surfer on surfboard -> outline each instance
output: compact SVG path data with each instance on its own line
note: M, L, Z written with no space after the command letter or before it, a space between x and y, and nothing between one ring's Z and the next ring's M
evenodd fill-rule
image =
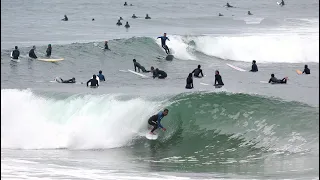
M31 50L29 52L29 57L35 59L37 59L37 57L35 53L36 46L33 46Z
M305 64L304 69L302 73L303 75L303 73L308 74L310 74L310 69L309 69L307 64L306 66Z
M222 78L218 70L216 70L215 73L215 81L214 86L219 87L223 86L224 84L222 80Z
M268 83L277 84L286 84L287 82L288 77L286 77L282 79L281 80L276 78L274 74L271 74L271 77Z
M252 70L251 68L250 72L258 72L258 68L256 64L256 62L254 59L252 62Z
M158 38L156 39L161 38L161 45L165 50L167 54L170 54L170 51L167 45L166 44L166 40L170 40L169 41L171 40L166 36L166 34L165 32L163 36L156 37Z
M48 44L48 46L46 52L46 57L50 57L51 55L52 49L51 44Z
M167 109L163 109L165 110L158 113L159 114L153 115L153 116L149 118L148 123L149 125L153 126L153 128L150 132L150 134L151 134L155 135L154 131L159 128L160 128L164 131L166 131L166 128L163 127L160 122L161 122L162 118L167 115L169 110Z
M143 71L141 72L147 73L151 71L147 71L144 66L140 65L140 63L136 62L136 59L133 59L134 67L135 72L137 72L137 68L139 73L140 73L140 69Z
M201 67L201 65L198 65L198 68L194 69L192 72L192 73L194 76L195 77L200 78L204 77ZM201 77L200 75L201 73Z
M18 50L18 46L15 46L15 49L12 51L11 56L12 59L16 59L17 60L18 59L20 55L20 51Z

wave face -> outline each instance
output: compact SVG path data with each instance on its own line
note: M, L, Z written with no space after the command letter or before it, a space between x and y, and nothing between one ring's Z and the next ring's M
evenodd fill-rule
M170 111L169 116L163 119L163 124L169 131L165 133L160 132L160 142L165 145L174 145L173 149L186 153L198 149L216 148L223 149L243 148L248 149L261 149L265 150L297 152L318 149L319 123L317 108L310 107L296 102L284 102L277 100L242 94L211 93L181 94L172 98L168 101L158 101L112 95L77 95L62 97L55 99L35 94L29 90L1 89L1 148L45 149L50 148L89 149L121 147L131 145L139 146L140 142L145 140L144 136L147 129L146 123L148 118L164 107L168 107ZM189 144L194 144L186 149Z
M209 56L215 57L226 60L230 60L250 62L255 59L262 63L271 63L275 62L282 63L292 63L315 62L319 62L319 36L317 35L312 37L308 36L308 37L297 34L290 34L286 35L280 34L282 35L264 35L242 36L193 36L184 37L180 36L173 36L168 43L168 46L174 50L175 56L181 59L192 60L196 60L196 52L199 52Z

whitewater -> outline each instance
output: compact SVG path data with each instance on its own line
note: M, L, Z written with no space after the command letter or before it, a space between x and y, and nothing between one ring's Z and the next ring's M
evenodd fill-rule
M219 0L214 2L206 0L193 1L127 1L134 6L124 6L122 1L47 1L37 0L29 2L3 0L1 6L1 179L285 179L319 179L319 7L319 1L288 1L282 8L274 2L241 0L229 3L237 8L224 8L226 2ZM66 60L56 63L50 63L24 58L18 63L9 60L14 46L18 46L22 56L27 56L31 46L36 45L36 55L45 54L47 44L53 44L53 57L61 57ZM158 131L160 137L155 141L146 140L148 118L167 107L170 113L161 121L167 132ZM148 74L149 78L142 78L127 71L134 68L132 62L134 58L147 69L153 66L165 71L169 75L165 80L154 79ZM194 90L184 89L187 75L200 64L206 77L194 80ZM107 79L97 89L87 88L85 84L93 74L97 74L100 69ZM173 61L164 61L166 55L157 37L166 32L170 40L166 42L175 57ZM268 81L272 72L279 78L289 76L287 85L272 85L260 82ZM219 89L213 88L214 70L219 70L225 86ZM76 77L77 84L61 84L53 81L57 76L66 79ZM131 25L130 30L115 25L120 16ZM303 70L305 63L310 67L311 75L297 75L296 70ZM257 60L259 72L254 74L249 72L252 60ZM108 39L110 51L102 51L97 45L101 46ZM247 71L237 71L225 64L231 64ZM69 18L68 22L60 21L65 13ZM132 13L142 18L131 19ZM153 19L144 20L145 13ZM247 16L249 9L254 15ZM225 16L219 17L218 12Z

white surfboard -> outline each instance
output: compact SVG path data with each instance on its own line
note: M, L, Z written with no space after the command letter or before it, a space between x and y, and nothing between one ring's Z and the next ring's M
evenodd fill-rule
M64 58L50 59L52 58L38 58L37 60L41 61L50 62L56 62L64 60Z
M157 134L153 135L149 133L151 132L148 131L145 136L146 136L147 139L151 140L155 140L159 137L158 136Z
M128 70L128 71L134 74L138 75L142 77L147 78L148 76L142 74L129 69Z
M240 68L233 65L227 63L226 65L228 65L230 67L239 71L243 71L242 72L247 71L245 70Z
M200 82L201 85L206 85L206 86L210 84Z
M280 2L277 2L278 5L280 5Z
M267 83L269 82L267 81L260 81L260 83L268 84Z

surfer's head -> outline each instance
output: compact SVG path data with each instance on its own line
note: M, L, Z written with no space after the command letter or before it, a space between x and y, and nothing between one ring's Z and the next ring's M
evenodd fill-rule
M92 22L93 21L96 19L92 18Z
M166 37L166 33L165 32L163 36Z
M308 65L306 65L303 67L308 68Z
M48 44L48 47L51 47L51 44Z
M107 42L109 41L105 41L105 44L109 43Z
M154 71L154 67L152 65L151 67L151 71Z
M36 46L34 44L33 49L36 49Z
M199 70L201 67L201 65L198 65Z
M75 80L74 76L72 79L73 80Z
M252 63L255 64L256 62L257 61L253 60Z
M18 46L15 46L15 49L18 49Z
M128 21L127 20L126 25L128 25Z
M96 75L93 75L93 79L96 79Z
M102 74L102 70L101 71L100 69L99 74Z
M136 59L133 59L133 62L136 62Z
M164 109L163 114L165 116L168 114L169 110L168 109Z
M271 74L271 77L274 77L274 74Z
M192 73L189 73L188 77L192 77Z
M217 70L216 69L215 74L219 74L219 71Z

